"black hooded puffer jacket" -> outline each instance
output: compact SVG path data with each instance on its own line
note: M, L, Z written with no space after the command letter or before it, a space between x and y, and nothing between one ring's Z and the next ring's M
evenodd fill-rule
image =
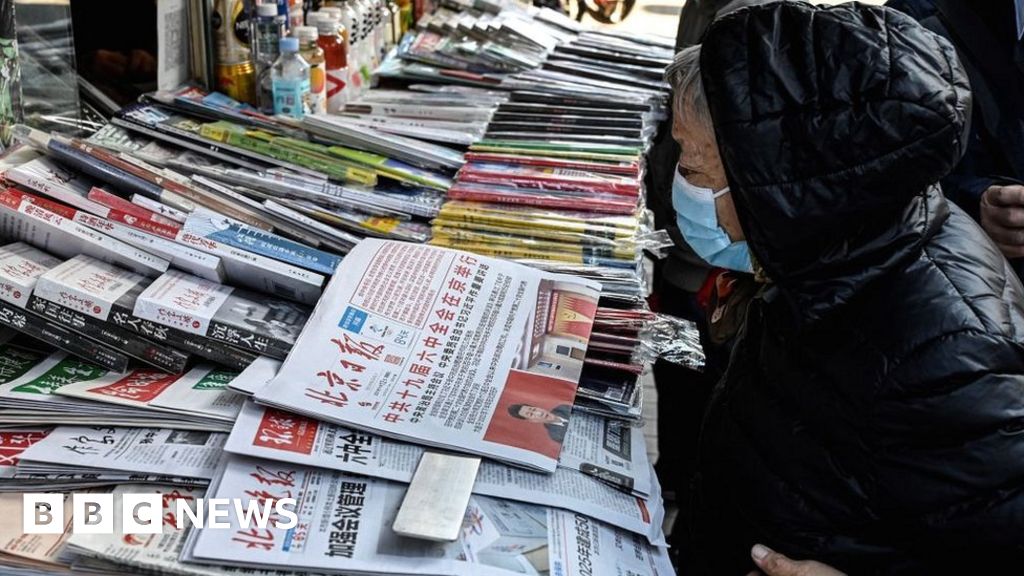
M699 471L694 492L696 560L706 574L730 576L751 570L750 546L759 541L794 557L818 559L854 574L1021 574L1024 567L1024 291L998 250L975 223L945 200L935 183L957 163L970 107L968 83L951 46L897 11L854 3L826 9L795 2L779 2L740 10L713 23L702 46L702 76L733 198L751 250L773 282L751 305L727 372L713 394L702 429Z

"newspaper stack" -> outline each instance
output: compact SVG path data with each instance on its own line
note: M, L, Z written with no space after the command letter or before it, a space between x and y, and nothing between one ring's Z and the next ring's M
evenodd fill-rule
M437 11L401 44L397 60L384 65L384 75L412 80L427 79L452 83L454 75L462 85L425 86L414 84L405 104L390 92L385 103L354 103L352 108L390 110L430 127L436 107L421 110L409 105L420 92L449 95L456 110L481 110L483 133L473 138L445 202L432 224L432 243L507 258L551 271L571 273L602 282L602 306L589 343L575 408L634 422L641 420L642 390L638 379L658 352L644 342L652 324L663 321L646 309L644 250L656 252L670 243L664 235L650 232L650 217L643 204L643 156L665 111L667 92L661 73L672 57L672 45L646 38L582 30L545 10L531 14L506 6L495 15ZM466 57L457 48L462 42L485 37L489 40L482 52ZM379 120L378 129L387 130L388 120Z
M252 394L256 402L243 409L224 449L231 453L364 475L396 482L410 482L426 445L485 456L474 490L478 494L552 506L596 518L647 538L654 545L663 544L661 495L638 430L615 420L572 412L597 306L597 285L577 277L556 275L512 263L437 247L367 239L349 254L327 288L291 355L282 364L269 359L255 363L232 383L233 389Z
M342 473L242 458L230 458L209 491L218 498L239 498L251 502L251 493L290 493L307 505L299 512L298 529L267 528L253 532L234 523L231 530L196 530L188 534L181 559L256 568L290 568L324 573L363 574L447 574L500 575L545 573L612 575L624 572L657 576L674 574L665 549L649 545L644 538L586 517L544 507L477 496L471 499L462 533L455 543L437 543L399 537L389 530L405 490L395 483ZM264 489L270 481L275 490Z
M23 503L21 494L0 494L0 512L7 521L0 523L0 563L3 567L5 574L22 575L68 573L75 556L65 547L70 534L70 523L66 525L64 531L56 534L23 534L19 520L23 513ZM72 508L71 494L65 494L64 503L64 513L70 515Z
M473 490L475 494L543 505L586 515L641 535L656 543L663 543L661 528L660 487L647 459L642 431L603 417L575 414L571 420L554 473L535 472L489 460L482 462ZM288 464L311 466L404 483L410 482L425 448L249 402L224 447L225 451L242 456L252 456Z
M184 430L226 431L230 429L241 407L241 397L226 390L227 383L236 375L207 364L201 364L181 375L170 374L149 369L139 368L124 372L113 372L74 357L60 352L33 358L22 374L0 385L0 420L3 426L45 425L73 423L122 426L158 426ZM0 348L0 363L7 365L25 361L26 354L21 347L7 346Z
M161 482L179 484L204 485L213 477L226 435L199 431L152 428L121 428L98 426L58 426L20 453L15 477L21 474L77 477L91 474L107 483L129 482L143 475L145 482Z

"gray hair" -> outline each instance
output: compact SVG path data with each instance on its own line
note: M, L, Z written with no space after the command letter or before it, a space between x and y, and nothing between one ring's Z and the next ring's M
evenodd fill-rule
M692 111L694 115L693 120L709 131L713 131L711 116L703 86L700 69L700 62L701 46L698 44L679 51L675 56L673 61L665 70L664 77L673 91L673 112L681 116L686 111Z

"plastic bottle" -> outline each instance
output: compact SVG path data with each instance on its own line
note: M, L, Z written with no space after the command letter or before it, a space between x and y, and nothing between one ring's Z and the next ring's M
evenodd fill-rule
M325 114L327 101L326 82L326 64L324 51L318 46L319 32L315 26L300 26L293 29L293 34L300 42L300 54L310 66L310 90L306 108L306 112L312 114Z
M402 15L400 5L394 0L388 0L388 5L391 12L392 24L394 36L394 44L397 45L400 43L403 36L402 21Z
M288 0L288 24L289 30L292 30L303 25L304 13L303 0Z
M356 97L364 91L362 77L359 71L361 62L362 48L359 13L351 2L345 0L336 7L340 11L342 24L346 27L346 42L348 58L349 76L349 88L352 98Z
M371 0L374 9L375 31L374 70L379 66L385 53L385 48L387 44L387 37L386 28L387 20L384 14L386 7L383 0Z
M300 119L304 117L304 107L310 87L310 65L298 54L299 44L298 38L287 37L280 40L280 55L271 68L274 103L274 113Z
M270 70L279 55L279 43L281 38L285 36L285 18L279 15L277 6L271 3L257 5L256 17L250 20L251 25L252 53L255 68L257 92L256 99L258 108L265 113L273 113L274 103Z
M248 20L250 13L246 10L244 0L215 0L213 13L210 20L215 40L216 74L216 85L219 90L233 99L251 104L255 103L256 87L255 67L251 56Z
M414 19L414 9L412 0L396 0L400 10L401 34L403 35L413 27Z
M322 17L317 21L318 35L317 45L323 50L326 67L327 112L334 113L340 111L348 100L350 95L348 88L349 71L348 66L348 56L340 29L340 22L332 17Z
M361 19L360 24L360 30L362 34L360 41L363 51L359 63L359 70L361 73L364 81L363 86L367 86L370 79L370 74L376 65L374 54L376 50L375 47L375 11L370 0L352 0L352 3L359 6Z
M305 25L309 27L316 27L316 23L319 18L325 14L321 11L310 11L305 17Z

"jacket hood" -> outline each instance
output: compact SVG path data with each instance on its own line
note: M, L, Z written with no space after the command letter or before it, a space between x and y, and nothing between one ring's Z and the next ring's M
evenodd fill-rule
M777 286L792 298L804 319L818 319L852 297L865 284L920 253L924 243L949 213L934 185L954 167L963 152L970 109L969 85L952 45L908 17L891 9L854 3L823 9L803 2L774 2L733 11L714 22L702 43L701 72L717 140L742 227L754 255Z

